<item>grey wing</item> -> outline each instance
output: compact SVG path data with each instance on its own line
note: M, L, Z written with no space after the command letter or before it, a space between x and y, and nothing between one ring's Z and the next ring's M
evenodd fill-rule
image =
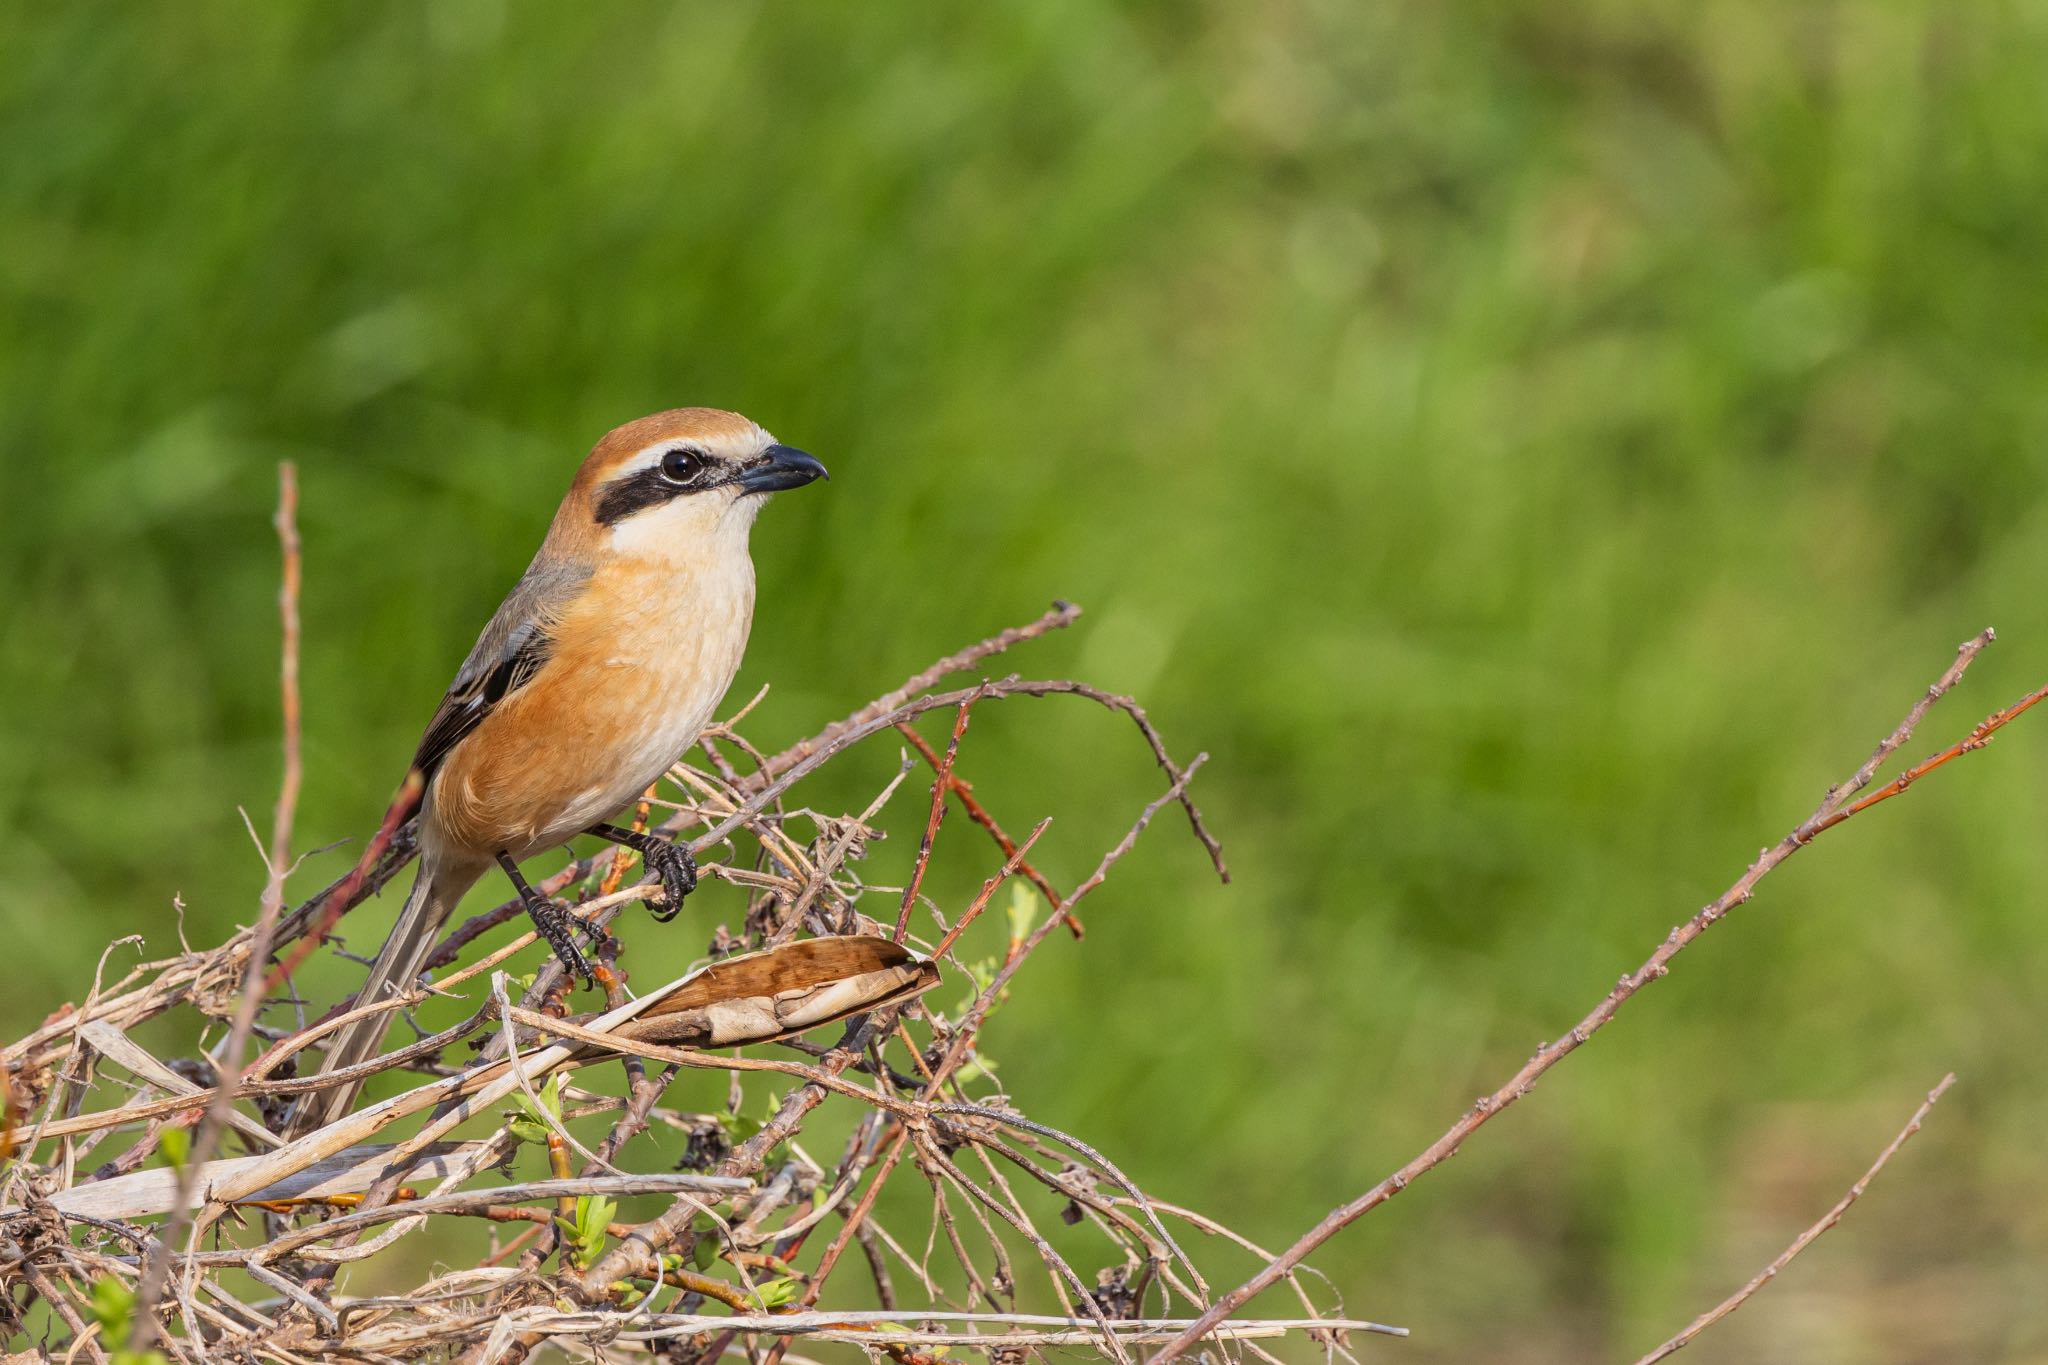
M553 648L551 629L566 604L579 592L592 573L588 566L536 559L488 623L429 722L412 765L424 781L430 780L454 746L475 729L499 702L530 680L548 660Z

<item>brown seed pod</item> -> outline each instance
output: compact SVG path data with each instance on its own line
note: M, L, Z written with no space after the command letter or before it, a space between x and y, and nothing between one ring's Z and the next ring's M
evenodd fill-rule
M680 1046L737 1046L786 1038L847 1016L911 1000L939 984L938 967L891 940L870 936L835 936L801 940L716 962L684 978L615 1031L622 1038Z

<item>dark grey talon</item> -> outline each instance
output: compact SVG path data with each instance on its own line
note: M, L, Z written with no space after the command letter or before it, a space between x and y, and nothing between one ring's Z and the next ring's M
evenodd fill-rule
M647 869L656 875L664 890L664 902L659 908L650 904L650 912L658 921L665 922L673 918L681 909L683 901L698 885L698 871L694 856L686 845L649 832L626 829L606 824L597 824L585 831L610 842L639 851Z
M525 879L508 853L501 851L495 856L515 887L519 899L540 936L549 946L565 970L589 986L595 983L594 974L587 960L575 945L573 934L577 928L590 929L562 907L538 893Z
M657 921L665 923L673 919L682 907L683 901L698 885L699 877L695 860L687 846L664 840L651 840L642 851L645 864L660 880L664 893L664 903L658 907L650 906L650 912Z
M594 985L594 974L587 960L575 944L573 935L576 929L585 927L577 918L556 904L543 902L544 909L533 904L526 907L538 933L549 946L565 971L588 986Z

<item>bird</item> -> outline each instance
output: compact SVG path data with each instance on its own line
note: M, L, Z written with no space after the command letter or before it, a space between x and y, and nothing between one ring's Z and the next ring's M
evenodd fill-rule
M405 789L417 793L419 869L410 892L355 998L358 1007L387 999L417 979L438 932L464 894L495 865L506 873L538 932L569 972L587 980L592 972L572 937L580 921L535 891L519 863L586 833L637 850L664 888L660 918L671 918L697 882L697 869L685 845L604 822L658 780L695 743L740 667L751 626L756 584L749 546L751 526L768 496L828 477L824 465L735 412L692 407L659 412L619 426L597 442L576 473L532 562L480 635L424 730ZM322 1075L361 1063L377 1052L396 1012L385 1009L342 1025L326 1052ZM359 1080L309 1092L289 1116L288 1135L303 1135L346 1114L360 1086Z

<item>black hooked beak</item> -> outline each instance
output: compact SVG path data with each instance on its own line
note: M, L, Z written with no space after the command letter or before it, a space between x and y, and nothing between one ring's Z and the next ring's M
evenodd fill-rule
M829 478L828 472L818 460L804 451L784 445L776 444L769 447L760 461L746 470L738 481L745 493L768 493L798 488L820 478Z

